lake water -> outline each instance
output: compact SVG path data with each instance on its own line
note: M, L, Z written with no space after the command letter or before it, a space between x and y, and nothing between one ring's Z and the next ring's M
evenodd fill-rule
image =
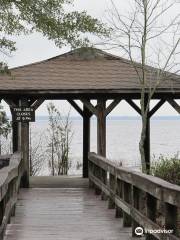
M107 157L112 160L118 162L122 162L122 165L126 167L140 167L140 158L138 146L140 137L141 127L141 119L107 119ZM168 156L172 156L177 153L180 149L180 118L175 118L173 119L159 119L151 120L151 155L155 155L157 157L161 154ZM71 144L70 157L72 164L69 174L82 174L82 169L77 170L77 163L82 163L82 119L71 119L72 124L73 138ZM45 133L48 126L48 120L37 120L35 123L31 123L31 128L33 141L37 141L40 135ZM96 120L92 119L91 122L91 151L96 152L97 145L96 144ZM47 160L45 163L41 174L44 175L48 174ZM44 149L45 148L48 142L44 134L41 141Z

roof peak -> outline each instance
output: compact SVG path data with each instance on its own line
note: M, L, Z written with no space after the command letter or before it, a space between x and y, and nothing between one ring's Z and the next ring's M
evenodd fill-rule
M126 60L122 58L111 54L107 52L97 48L91 47L80 47L82 48L77 48L67 52L44 60L38 61L32 63L19 66L11 68L11 70L29 66L43 63L48 62L55 59L62 59L79 60L91 60L96 59L103 60L101 59L110 60Z
M105 58L103 59L114 60L120 59L120 57L110 54L100 49L92 47L82 47L80 48L74 49L66 53L59 56L60 57L71 57L76 59L76 58L84 60L100 59Z

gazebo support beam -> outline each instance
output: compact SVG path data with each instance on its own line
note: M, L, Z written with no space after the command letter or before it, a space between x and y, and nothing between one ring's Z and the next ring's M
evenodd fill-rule
M45 100L43 99L39 99L35 100L32 104L31 102L31 105L29 106L34 107L35 111L36 110L42 105Z
M97 116L97 109L94 105L93 107L93 103L92 105L91 102L89 100L85 99L81 99L81 100L86 107L87 108L88 108L91 113Z
M83 111L74 100L68 100L68 101L75 110L83 117L84 113Z
M88 108L84 105L83 110L83 178L88 178L88 154L90 150L90 119L92 115Z
M167 100L170 105L180 114L180 106L176 101L172 99L169 99Z
M29 122L21 122L21 149L23 162L24 174L23 174L21 183L22 187L27 188L29 187ZM29 105L27 99L21 99L20 102L20 106L29 107Z
M105 115L106 107L106 100L102 99L98 99L97 102L97 153L100 155L105 157L106 155L106 113Z
M106 116L111 113L112 110L120 103L121 99L117 99L113 100L113 102L106 108L105 112L105 116Z
M13 153L19 150L19 123L17 122L12 122L12 145L13 145L12 147Z
M86 108L87 108L92 115L96 115L97 119L97 152L99 155L106 156L106 116L118 105L121 100L122 99L116 98L118 99L114 99L112 103L106 108L106 99L97 99L97 105L96 107L91 104L89 100L85 99L81 99L81 100Z
M141 114L141 109L132 101L134 100L128 99L126 99L126 101L140 116Z
M163 99L161 100L155 105L153 109L149 111L149 115L148 113L149 118L153 116L160 108L160 107L167 101Z
M17 122L12 122L12 145L13 145L12 147L13 153L19 150L20 146L20 141L19 136L20 138L19 131L19 123ZM9 105L11 113L12 115L12 109L13 107L17 107L19 106L19 102L18 100L4 99L5 102Z

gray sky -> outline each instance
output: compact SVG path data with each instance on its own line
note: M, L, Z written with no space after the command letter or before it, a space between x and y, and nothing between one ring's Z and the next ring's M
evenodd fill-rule
M16 44L18 50L10 57L3 56L3 60L7 62L10 67L18 66L35 62L50 58L54 56L59 55L70 50L67 46L60 49L56 47L52 41L49 41L39 33L35 33L28 36L20 36L15 38ZM85 0L87 1L81 0L74 0L74 8L78 10L87 10L87 12L93 16L98 18L103 19L105 15L105 11L110 7L110 0ZM112 115L121 115L119 116L128 115L137 115L135 111L124 102L122 102L112 113ZM178 115L167 103L158 111L157 115ZM114 0L118 8L123 12L128 11L129 1L131 4L132 0ZM69 104L64 101L55 101L56 106L61 109L65 112L67 112L69 108ZM40 115L47 115L46 106L46 102L38 109L37 114ZM71 115L78 115L72 108ZM117 55L121 55L117 50L112 52ZM7 111L8 111L6 104L4 104ZM153 106L155 103L153 100Z

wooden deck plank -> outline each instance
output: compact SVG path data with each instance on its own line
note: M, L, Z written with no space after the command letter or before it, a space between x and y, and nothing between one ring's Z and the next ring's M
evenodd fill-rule
M32 189L21 189L16 210L16 215L8 226L5 235L5 240L122 240L126 240L131 239L130 230L129 228L123 228L121 220L114 218L115 214L114 210L107 210L107 202L99 200L101 199L95 195L92 190L85 188L67 188L69 189L61 188L34 188Z
M32 176L34 177L30 177L30 187L46 188L83 188L88 187L88 180L87 178L83 178L80 176Z

